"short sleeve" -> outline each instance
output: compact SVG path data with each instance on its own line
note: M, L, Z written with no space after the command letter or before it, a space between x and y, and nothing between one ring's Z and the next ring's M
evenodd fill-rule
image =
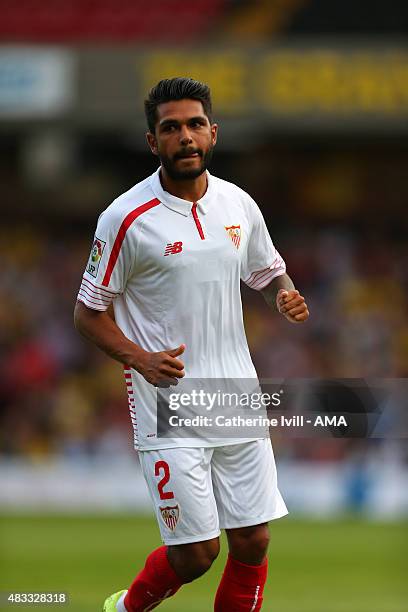
M129 242L129 238L123 223L113 215L105 211L99 218L89 258L78 294L77 300L82 302L88 307L96 310L105 311L114 299L124 291L132 266L132 254Z
M248 195L249 201L248 208L249 212L250 228L250 232L241 266L241 279L250 287L259 291L268 285L274 278L283 274L286 272L286 266L284 260L274 246L261 212L255 202Z

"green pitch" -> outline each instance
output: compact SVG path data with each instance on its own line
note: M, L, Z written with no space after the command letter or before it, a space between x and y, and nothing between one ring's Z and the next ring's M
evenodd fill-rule
M407 564L408 522L378 523L353 519L330 522L303 521L289 517L271 524L270 570L263 611L268 612L406 612L408 599ZM161 544L155 522L151 517L133 517L127 516L1 516L0 590L31 591L66 591L70 597L70 606L2 606L0 610L66 610L70 612L99 612L106 596L128 585L143 564L145 556L155 547ZM183 587L176 597L161 605L162 612L209 612L225 560L226 547L223 539L223 552L209 572L199 580Z

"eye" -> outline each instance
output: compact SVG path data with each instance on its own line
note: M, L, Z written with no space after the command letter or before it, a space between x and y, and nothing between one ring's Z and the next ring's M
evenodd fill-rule
M175 131L176 127L174 124L165 124L167 125L162 126L162 131L167 133Z

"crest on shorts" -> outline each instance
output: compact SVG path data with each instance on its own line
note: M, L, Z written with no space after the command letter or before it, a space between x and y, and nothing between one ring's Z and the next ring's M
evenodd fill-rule
M86 271L90 274L96 278L97 276L100 261L102 257L103 252L106 242L96 237L95 238L92 247Z
M174 532L177 526L180 516L180 508L178 504L172 506L159 507L160 512L163 520L166 525L170 531Z
M241 232L240 225L235 225L231 226L225 226L225 228L228 234L237 250L239 249L240 242L241 236Z

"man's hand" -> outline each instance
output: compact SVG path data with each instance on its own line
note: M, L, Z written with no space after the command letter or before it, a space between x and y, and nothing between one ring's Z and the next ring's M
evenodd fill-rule
M277 294L276 299L276 304L278 311L282 314L292 323L300 323L306 321L309 316L309 311L303 296L301 296L297 290L288 290L280 289Z
M141 373L148 382L157 387L167 387L178 384L178 379L185 375L183 362L176 358L186 350L184 343L175 349L158 352L148 352L127 338L117 325L112 314L105 311L97 311L89 308L80 302L76 302L74 318L76 328L82 335L95 344L110 356L126 366L130 367Z
M147 382L157 387L167 388L173 385L178 385L178 378L183 378L185 374L184 367L184 363L180 360L176 358L183 353L185 349L185 345L183 344L178 347L171 350L156 352L152 352L144 351L143 355L138 357L137 364L128 364L141 373Z

